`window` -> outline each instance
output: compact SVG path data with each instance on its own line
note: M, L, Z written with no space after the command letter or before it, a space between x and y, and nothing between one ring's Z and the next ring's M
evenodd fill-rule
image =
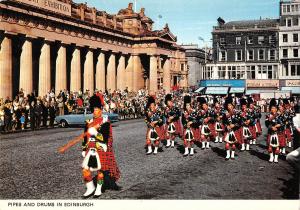
M258 36L258 44L264 44L264 36Z
M286 5L287 9L287 13L291 12L290 11L290 5Z
M247 52L248 56L248 60L250 61L253 61L254 59L254 51L252 50L248 50L248 54Z
M269 51L269 60L274 61L275 59L276 51L272 49L270 50Z
M225 50L221 50L219 56L219 61L226 61L227 59L227 54Z
M292 25L292 19L291 18L287 18L286 21L286 25L287 27L291 27Z
M225 45L225 38L220 38L220 45Z
M299 19L294 19L294 26L298 26L299 24Z
M293 42L298 42L298 34L293 34Z
M274 35L270 35L269 38L269 42L270 44L274 44L276 41L276 36Z
M237 45L241 45L241 37L236 37L236 43Z
M184 64L182 62L181 67L181 71L184 71Z
M293 49L293 57L298 58L298 49Z
M291 76L296 76L296 68L297 66L295 65L291 65Z
M257 52L259 52L258 59L259 60L265 60L265 50L261 49Z
M283 42L288 42L288 34L283 34Z
M283 56L282 54L283 58L287 58L288 56L288 49L283 49Z
M242 50L236 50L236 61L241 61L242 59Z
M283 5L283 7L282 12L284 13L288 12L287 11L286 5Z
M248 38L248 44L253 44L253 38L254 37L250 36Z

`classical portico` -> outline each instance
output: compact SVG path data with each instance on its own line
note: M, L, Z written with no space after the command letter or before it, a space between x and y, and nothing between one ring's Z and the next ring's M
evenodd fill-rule
M148 88L151 94L155 94L158 90L164 88L168 93L173 86L187 87L187 62L184 49L176 45L176 38L171 32L167 24L162 30L156 31L152 30L153 21L144 14L143 7L139 13L133 12L131 3L126 9L121 9L117 15L111 15L89 7L85 4L78 4L68 0L53 0L58 6L49 5L42 7L33 3L33 1L25 0L10 1L0 2L0 98L13 97L22 87L27 95L34 91L41 96L45 95L53 88L57 94L62 90L78 91L93 90L111 91L128 89L132 91L137 91L142 88ZM14 44L14 39L19 44Z

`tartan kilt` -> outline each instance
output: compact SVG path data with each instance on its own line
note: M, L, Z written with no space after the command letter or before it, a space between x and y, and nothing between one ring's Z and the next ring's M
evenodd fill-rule
M216 138L217 134L215 127L215 123L209 123L208 125L211 132L211 138Z
M238 141L238 144L243 144L244 143L243 134L243 128L241 127L235 131L234 132L235 135Z
M292 140L292 136L291 129L290 128L286 128L284 132L285 132L285 136L287 140L287 142L291 142Z
M261 125L260 120L257 120L256 124L258 132L256 133L259 133L260 136L262 132L262 128Z
M175 130L175 135L182 136L183 134L183 130L180 120L175 121L173 122L175 126L176 132Z
M117 181L120 177L120 172L116 162L114 153L112 149L108 147L108 148L107 152L102 151L98 151L99 156L101 165L101 170L104 171L109 171L111 176Z
M278 134L277 132L279 143L279 147L285 147L286 145L286 141L284 132L279 132ZM272 135L268 134L267 137L267 145L270 145L270 136Z
M242 140L243 142L242 133L242 128L237 129L239 130L234 131L234 134L237 140L236 144L241 144ZM224 134L224 139L226 139L228 134L230 133L227 131L225 131Z
M249 129L253 139L256 139L257 137L255 125L253 126L249 126Z
M160 142L161 140L165 139L165 130L164 125L163 125L159 127L155 127L155 131L157 132L159 139ZM148 139L148 133L149 135L150 128L147 128L146 135L146 142Z
M199 128L195 128L191 127L191 129L193 133L194 138L193 141L199 141L200 139L200 135ZM183 129L182 138L183 142L185 139L185 135L186 129Z

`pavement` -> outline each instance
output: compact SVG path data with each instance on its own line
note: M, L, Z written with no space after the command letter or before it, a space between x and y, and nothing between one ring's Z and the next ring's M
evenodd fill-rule
M258 144L251 147L249 151L242 152L238 151L236 160L225 161L224 143L212 143L211 149L205 150L195 147L195 156L183 157L183 141L176 138L176 148L165 148L162 144L157 155L145 155L145 138L146 126L143 120L132 120L121 122L113 128L114 146L117 162L121 172L121 178L117 184L123 187L121 191L106 191L99 199L152 199L156 200L165 199L191 199L195 200L212 199L257 199L261 200L278 199L299 199L299 174L285 161L285 157L281 156L278 164L268 162L269 158L265 144L265 134L258 138ZM1 151L0 166L0 199L81 199L85 189L81 172L81 144L76 145L63 154L57 152L58 148L82 133L83 128L57 128L29 132L0 135L0 147ZM263 127L263 132L266 133L267 128Z

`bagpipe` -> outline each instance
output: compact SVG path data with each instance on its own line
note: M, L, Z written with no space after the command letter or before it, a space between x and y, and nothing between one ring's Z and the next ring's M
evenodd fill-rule
M98 134L96 135L91 135L91 137L89 140L90 142L94 142L94 140L97 140L99 142L105 142L108 140L110 128L109 129L110 124L107 122L100 125L97 123L93 122L88 125L87 126L87 131L83 133L79 136L70 141L69 142L58 149L58 152L62 154L75 145L79 143L91 133L93 129L98 130L99 130ZM100 144L94 144L98 146Z

